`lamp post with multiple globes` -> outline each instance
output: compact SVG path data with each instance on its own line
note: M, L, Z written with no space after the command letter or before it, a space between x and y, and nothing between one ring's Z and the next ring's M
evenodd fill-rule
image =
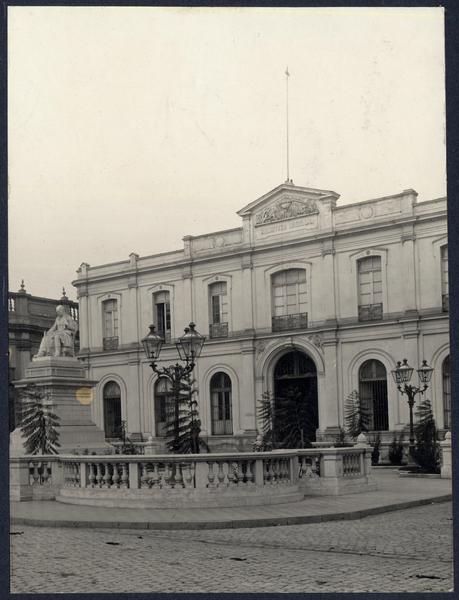
M164 377L171 382L174 404L174 447L178 448L179 432L180 400L180 393L184 380L186 380L193 370L196 364L196 360L200 355L205 339L195 328L195 324L192 322L185 328L184 333L175 344L180 358L186 364L183 365L178 362L172 365L164 367L157 367L157 361L159 358L164 341L164 338L155 331L155 325L150 325L148 334L141 340L147 358L151 361L150 365L153 371L160 377Z
M420 383L420 387L409 384L414 370L414 368L408 365L407 359L403 359L403 363L398 361L395 369L391 371L395 382L399 391L403 394L407 396L409 408L410 427L409 448L409 454L408 463L404 470L413 471L419 469L414 457L415 443L413 417L413 408L415 401L416 394L423 394L428 387L432 375L433 369L427 365L427 361L423 360L422 365L417 371Z

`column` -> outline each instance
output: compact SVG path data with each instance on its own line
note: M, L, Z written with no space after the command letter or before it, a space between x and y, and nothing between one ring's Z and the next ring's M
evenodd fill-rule
M324 356L325 370L324 374L318 373L318 395L319 417L319 434L328 438L334 438L339 432L339 407L338 368L339 363L338 358L338 341L334 331L329 333L325 332L322 344L323 352Z
M253 268L251 254L242 255L241 269L242 267L242 306L241 329L250 334L254 332L253 298L252 274ZM233 323L235 318L235 307L233 309Z
M415 240L414 229L413 225L406 225L402 231L402 262L403 284L404 295L402 300L405 314L410 315L417 315L416 287L416 277L414 248Z

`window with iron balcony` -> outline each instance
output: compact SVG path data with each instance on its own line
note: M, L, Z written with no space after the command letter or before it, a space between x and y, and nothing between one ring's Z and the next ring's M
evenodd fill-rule
M358 315L359 321L366 321L381 320L383 316L382 289L382 279L381 256L369 256L358 260Z
M102 303L103 319L103 350L114 350L118 349L119 343L119 337L118 330L119 326L118 321L118 308L116 299L106 300Z
M227 282L215 282L209 286L209 337L213 339L216 338L224 338L228 337L228 313L227 290Z
M272 304L273 309L272 320L272 332L296 329L306 329L308 326L308 315L307 308L308 302L306 280L306 271L302 269L289 269L273 275L271 280Z
M164 291L162 292L158 292L153 295L153 321L156 327L157 332L164 340L168 344L171 340L171 320L170 299L170 295L169 291Z

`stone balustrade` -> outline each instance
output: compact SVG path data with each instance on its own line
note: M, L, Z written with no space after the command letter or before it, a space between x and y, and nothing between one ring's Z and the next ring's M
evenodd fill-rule
M350 448L328 448L297 450L277 450L269 452L221 453L191 455L90 455L27 456L10 459L11 495L12 500L49 499L54 498L61 502L111 507L166 508L259 505L299 501L306 495L337 494L361 491L373 486L370 474L371 464L371 448L367 446Z

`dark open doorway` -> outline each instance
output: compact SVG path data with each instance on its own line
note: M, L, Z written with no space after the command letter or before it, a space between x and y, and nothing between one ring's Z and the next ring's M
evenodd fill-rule
M297 447L308 447L316 438L316 430L318 426L318 405L317 382L317 371L314 363L310 357L298 351L291 351L280 358L275 368L274 375L275 404L273 430L275 441L278 447L292 448Z

